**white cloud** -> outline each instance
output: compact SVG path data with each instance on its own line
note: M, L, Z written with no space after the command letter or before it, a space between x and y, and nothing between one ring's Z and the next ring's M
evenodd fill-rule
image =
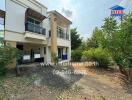
M71 20L75 19L76 15L75 3L74 5L72 2L74 0L59 0L60 2L59 6L60 4L60 6L58 10L60 12L66 17L70 19ZM69 14L70 14L70 15L69 16Z
M64 13L68 18L72 17L73 13L71 10L68 10L64 8L62 9L62 13Z

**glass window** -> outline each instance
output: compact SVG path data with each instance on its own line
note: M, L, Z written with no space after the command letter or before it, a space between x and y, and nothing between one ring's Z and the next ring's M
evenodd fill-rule
M28 17L28 22L33 23L35 25L39 25L40 27L41 22L38 21L32 18Z
M57 34L59 38L64 38L64 29L58 26L57 29Z
M28 22L34 23L34 19L30 18L28 18Z
M35 24L40 26L40 22L39 21L35 21Z

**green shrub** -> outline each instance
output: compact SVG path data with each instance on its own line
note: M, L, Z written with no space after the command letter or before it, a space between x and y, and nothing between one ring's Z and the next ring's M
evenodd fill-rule
M108 54L107 50L101 48L97 48L95 49L91 49L87 51L84 51L83 53L83 57L85 60L94 61L98 62L99 66L102 67L107 67L108 66L110 61L109 56L109 52Z
M0 47L0 76L5 74L7 69L6 67L10 62L11 64L12 59L17 58L18 59L21 55L21 51L20 51L17 49L10 46L7 46L3 45L1 46Z
M81 54L84 55L81 57L85 60L93 61L95 59L94 56L94 50L96 49L91 48L93 49L87 50L89 51L85 51Z
M74 50L74 52L73 50L71 54L72 60L73 61L80 61L82 57L82 51L80 50Z

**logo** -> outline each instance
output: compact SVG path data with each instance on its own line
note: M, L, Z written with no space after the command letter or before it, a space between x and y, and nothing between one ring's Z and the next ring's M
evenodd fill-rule
M118 5L117 5L115 6L114 6L110 8L111 10L111 16L123 16L124 14L124 9L126 9Z

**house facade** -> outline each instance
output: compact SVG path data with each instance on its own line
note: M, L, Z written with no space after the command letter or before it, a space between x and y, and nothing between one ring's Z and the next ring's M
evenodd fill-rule
M0 14L3 18L4 15L5 22L4 29L4 39L5 43L19 49L23 52L23 56L19 62L19 63L32 62L38 62L36 61L47 63L52 63L53 61L53 57L51 56L55 55L58 59L61 63L61 61L70 61L71 57L71 46L70 29L71 21L70 21L62 15L56 11L52 11L48 12L46 7L40 3L36 0L6 0L5 12L6 13L2 16L2 12ZM15 58L14 62L11 67L15 67L16 66L16 62L17 60Z

